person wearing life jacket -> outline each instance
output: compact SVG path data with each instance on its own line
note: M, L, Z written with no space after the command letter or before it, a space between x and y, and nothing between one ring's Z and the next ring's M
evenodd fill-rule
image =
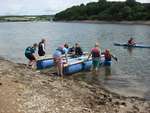
M44 56L45 54L45 46L46 40L44 39L42 39L38 46L38 55L40 56Z
M136 43L132 37L128 40L128 45L131 46L136 44Z
M105 61L111 61L112 59L112 58L117 61L118 60L117 57L116 57L110 53L111 52L107 49L105 49L105 52L103 52L105 59Z
M107 48L104 53L105 61L111 61L111 59L112 55L111 55L109 50Z
M34 54L38 45L36 42L35 45L34 43L32 47L30 47L30 46L25 49L25 56L28 60L29 58L29 61L28 66L33 67L34 63L35 65L36 59L36 58Z
M91 49L91 51L88 57L88 60L92 54L92 60L93 70L97 71L100 64L101 56L101 51L99 47L99 44L97 43L95 43L95 47Z
M65 54L66 64L68 62L67 55L68 52L67 45L66 43L65 45L58 47L53 54L53 58L55 65L57 69L57 75L62 76L63 76L63 60L62 55Z
M83 53L82 48L81 48L79 43L76 43L75 46L75 56L79 57L79 56L83 55Z

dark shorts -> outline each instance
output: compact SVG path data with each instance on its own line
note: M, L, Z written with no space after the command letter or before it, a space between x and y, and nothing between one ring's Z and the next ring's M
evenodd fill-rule
M35 56L31 54L25 54L26 58L30 60L31 61L36 60Z

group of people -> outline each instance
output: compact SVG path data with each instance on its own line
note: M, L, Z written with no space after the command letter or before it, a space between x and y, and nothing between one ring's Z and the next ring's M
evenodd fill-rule
M57 75L63 76L63 64L68 62L68 58L67 56L69 55L73 57L79 57L83 55L84 54L82 48L81 48L79 43L75 43L75 46L74 46L70 48L69 47L69 46L66 42L65 44L60 46L55 50L53 54L53 58L57 71ZM97 43L95 43L95 45L91 50L88 56L88 57L87 61L92 55L92 58L93 70L97 71L100 64L101 54L104 54L105 60L106 61L111 61L111 57L112 58L117 58L113 56L107 48L103 53L102 53L100 49L100 45ZM26 48L25 53L26 58L30 60L29 61L28 65L29 67L33 67L35 65L36 61L35 53L37 46L38 48L38 55L40 56L44 56L46 52L45 53L46 40L44 39L43 38L39 44L36 43L32 45L34 46L28 47ZM64 58L65 60L65 61L63 60ZM114 59L116 60L118 59Z
M28 60L29 58L29 61L28 66L32 68L34 66L35 66L36 61L36 57L35 52L38 46L38 55L40 56L44 56L46 52L45 50L46 40L44 39L43 38L39 44L35 43L31 46L27 47L25 50L25 56Z

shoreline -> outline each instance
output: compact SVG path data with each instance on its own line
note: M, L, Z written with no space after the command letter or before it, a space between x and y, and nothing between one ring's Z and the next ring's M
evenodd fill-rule
M104 21L90 20L82 20L80 21L77 20L73 21L53 21L55 22L59 22L72 23L82 23L95 24L118 24L131 25L150 25L150 20L148 21Z
M19 64L0 58L0 89L2 93L0 93L0 112L4 112L6 113L10 112L17 113L42 113L47 112L45 113L59 112L64 113L68 112L73 113L105 113L103 112L109 113L111 110L111 113L150 113L150 101L146 101L145 99L137 97L126 97L109 91L102 86L92 85L82 81L72 79L67 76L62 79L62 78L54 76L48 76L48 73L44 73L33 71L29 69L23 64Z
M67 21L46 21L48 20L44 21L46 20L31 21L19 21L15 20L17 21L0 21L0 23L5 23L9 22L7 23L12 22L35 22L33 23L38 22L50 22L51 23L52 22L59 23L63 22L61 23L78 23L93 24L114 24L129 25L146 25L150 26L150 20L148 21L104 21L90 20L85 20L77 21L79 20Z

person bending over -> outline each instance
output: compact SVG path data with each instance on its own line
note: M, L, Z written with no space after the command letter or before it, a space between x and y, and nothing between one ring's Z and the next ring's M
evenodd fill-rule
M25 56L28 60L29 58L29 61L28 66L32 68L33 68L34 65L35 67L36 59L36 58L34 54L38 45L36 42L35 44L32 45L34 46L30 47L30 46L25 49Z
M57 71L57 75L64 77L63 76L63 59L62 55L65 54L66 62L68 62L67 55L68 50L67 49L65 46L66 45L59 47L58 47L53 54L53 58Z

